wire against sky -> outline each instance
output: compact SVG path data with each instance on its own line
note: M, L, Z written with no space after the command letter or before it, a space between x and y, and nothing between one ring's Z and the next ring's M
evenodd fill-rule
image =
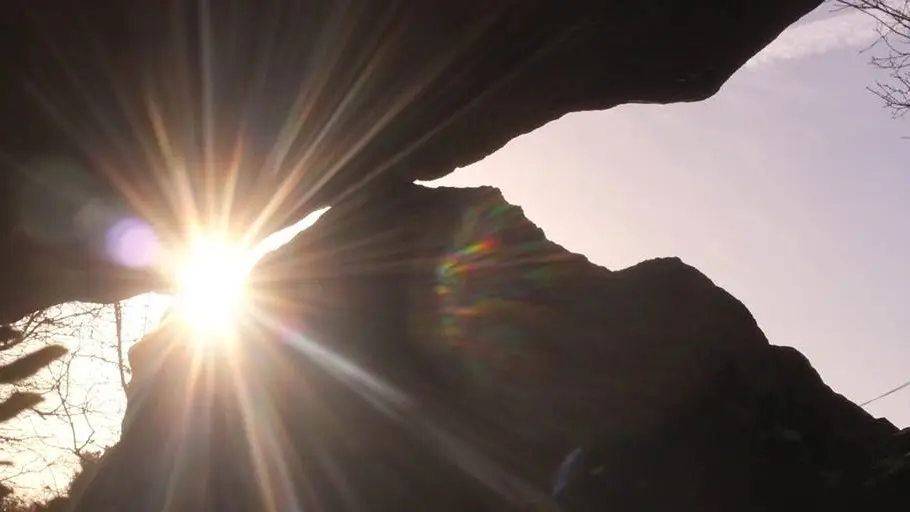
M910 380L884 393L864 402L860 404L861 407L865 407L871 404L907 388L910 388Z

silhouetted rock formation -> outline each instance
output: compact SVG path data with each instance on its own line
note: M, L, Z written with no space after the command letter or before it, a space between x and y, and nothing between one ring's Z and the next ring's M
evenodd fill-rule
M202 206L237 176L232 222L241 231L266 211L261 236L327 203L334 209L299 241L264 261L256 273L259 303L238 343L200 351L168 326L137 345L124 440L102 460L96 479L76 496L80 512L136 511L361 510L546 510L555 472L568 453L583 446L581 465L569 466L562 502L572 510L762 511L906 509L907 436L830 391L798 352L769 344L743 305L676 259L655 260L613 273L555 245L493 190L424 190L409 182L438 177L488 155L516 136L568 113L634 102L694 101L708 97L745 61L821 0L670 0L659 2L580 0L458 2L437 0L338 2L211 2L208 14L195 1L157 2L7 0L1 20L0 157L0 324L39 307L69 300L112 300L163 286L155 277L113 266L102 250L111 222L134 210L171 241L180 240L189 210L176 207L175 174L186 171Z
M137 345L131 356L135 371L123 440L104 460L97 480L83 497L79 512L124 510L217 510L293 510L291 496L309 509L342 510L546 510L557 467L572 450L582 446L586 457L569 471L566 490L559 496L568 510L731 511L894 510L907 505L906 437L829 389L797 350L770 345L745 307L699 272L676 259L655 259L618 272L601 268L545 239L542 232L492 189L427 189L408 184L340 204L291 244L268 257L257 268L253 285L259 301L240 342L201 356L167 328ZM271 318L289 331L269 328ZM344 365L324 351L343 355Z
M294 0L127 2L120 0L47 1L5 0L0 25L0 112L4 113L0 135L0 242L0 321L11 321L45 305L73 300L112 300L163 286L150 276L115 268L102 250L107 230L124 212L133 211L150 221L170 242L181 238L191 211L178 190L178 173L187 172L199 205L206 205L236 177L231 219L240 231L276 201L258 234L263 236L354 190L387 181L402 182L439 177L482 158L513 139L569 112L609 108L622 103L694 101L711 96L744 62L822 0L671 0L643 2L612 0L486 0L480 3L449 0L370 0L347 2Z

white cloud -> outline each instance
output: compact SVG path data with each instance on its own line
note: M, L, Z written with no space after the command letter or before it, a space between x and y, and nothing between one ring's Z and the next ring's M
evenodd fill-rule
M796 59L825 53L834 50L848 48L859 48L872 44L878 36L876 22L872 17L857 11L852 11L839 14L825 19L794 25L783 32L778 38L747 62L746 66L751 67L769 64L779 61Z

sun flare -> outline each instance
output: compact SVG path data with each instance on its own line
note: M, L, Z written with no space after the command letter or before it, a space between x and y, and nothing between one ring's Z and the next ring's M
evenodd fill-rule
M203 239L196 242L183 262L178 268L176 279L177 289L176 306L184 321L195 330L207 335L223 334L233 327L244 306L246 295L246 283L251 264L250 252L237 245L216 239Z
M248 283L249 274L255 264L267 254L278 249L288 243L297 235L315 223L330 208L326 207L311 213L296 223L272 234L251 247L238 243L231 242L229 238L213 236L197 236L192 244L175 259L170 259L168 264L175 283L175 295L170 303L179 320L194 331L195 337L201 340L225 340L236 331L237 323L250 305Z

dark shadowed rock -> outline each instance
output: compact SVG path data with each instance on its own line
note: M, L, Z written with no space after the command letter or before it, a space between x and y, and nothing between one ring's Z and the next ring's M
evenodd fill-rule
M168 243L181 242L192 214L211 224L219 219L222 194L232 189L230 220L234 228L262 236L352 192L381 183L436 178L483 158L516 137L572 111L610 108L621 103L695 101L713 95L729 76L791 23L820 4L820 0L670 0L643 2L612 0L365 0L326 2L300 0L127 2L119 0L54 1L6 0L0 18L0 167L0 241L5 249L0 264L0 321L11 321L38 307L68 300L109 300L164 286L150 276L118 270L102 247L113 223L132 211L151 223ZM181 191L181 174L193 192L185 197ZM198 212L187 206L188 198L197 202Z
M97 480L82 497L80 511L161 510L166 500L177 510L289 510L292 495L308 510L320 503L332 510L448 510L547 510L558 467L578 447L586 456L568 470L560 501L568 510L749 511L866 510L855 506L873 503L870 480L895 496L887 503L906 503L907 494L874 470L893 453L894 425L875 419L827 387L805 358L792 348L770 346L746 308L702 274L677 259L656 259L616 272L599 267L553 243L494 189L431 189L404 185L337 205L312 228L258 265L253 285L259 299L240 342L202 355L168 327L138 344L131 354L135 372L122 442L107 455Z

